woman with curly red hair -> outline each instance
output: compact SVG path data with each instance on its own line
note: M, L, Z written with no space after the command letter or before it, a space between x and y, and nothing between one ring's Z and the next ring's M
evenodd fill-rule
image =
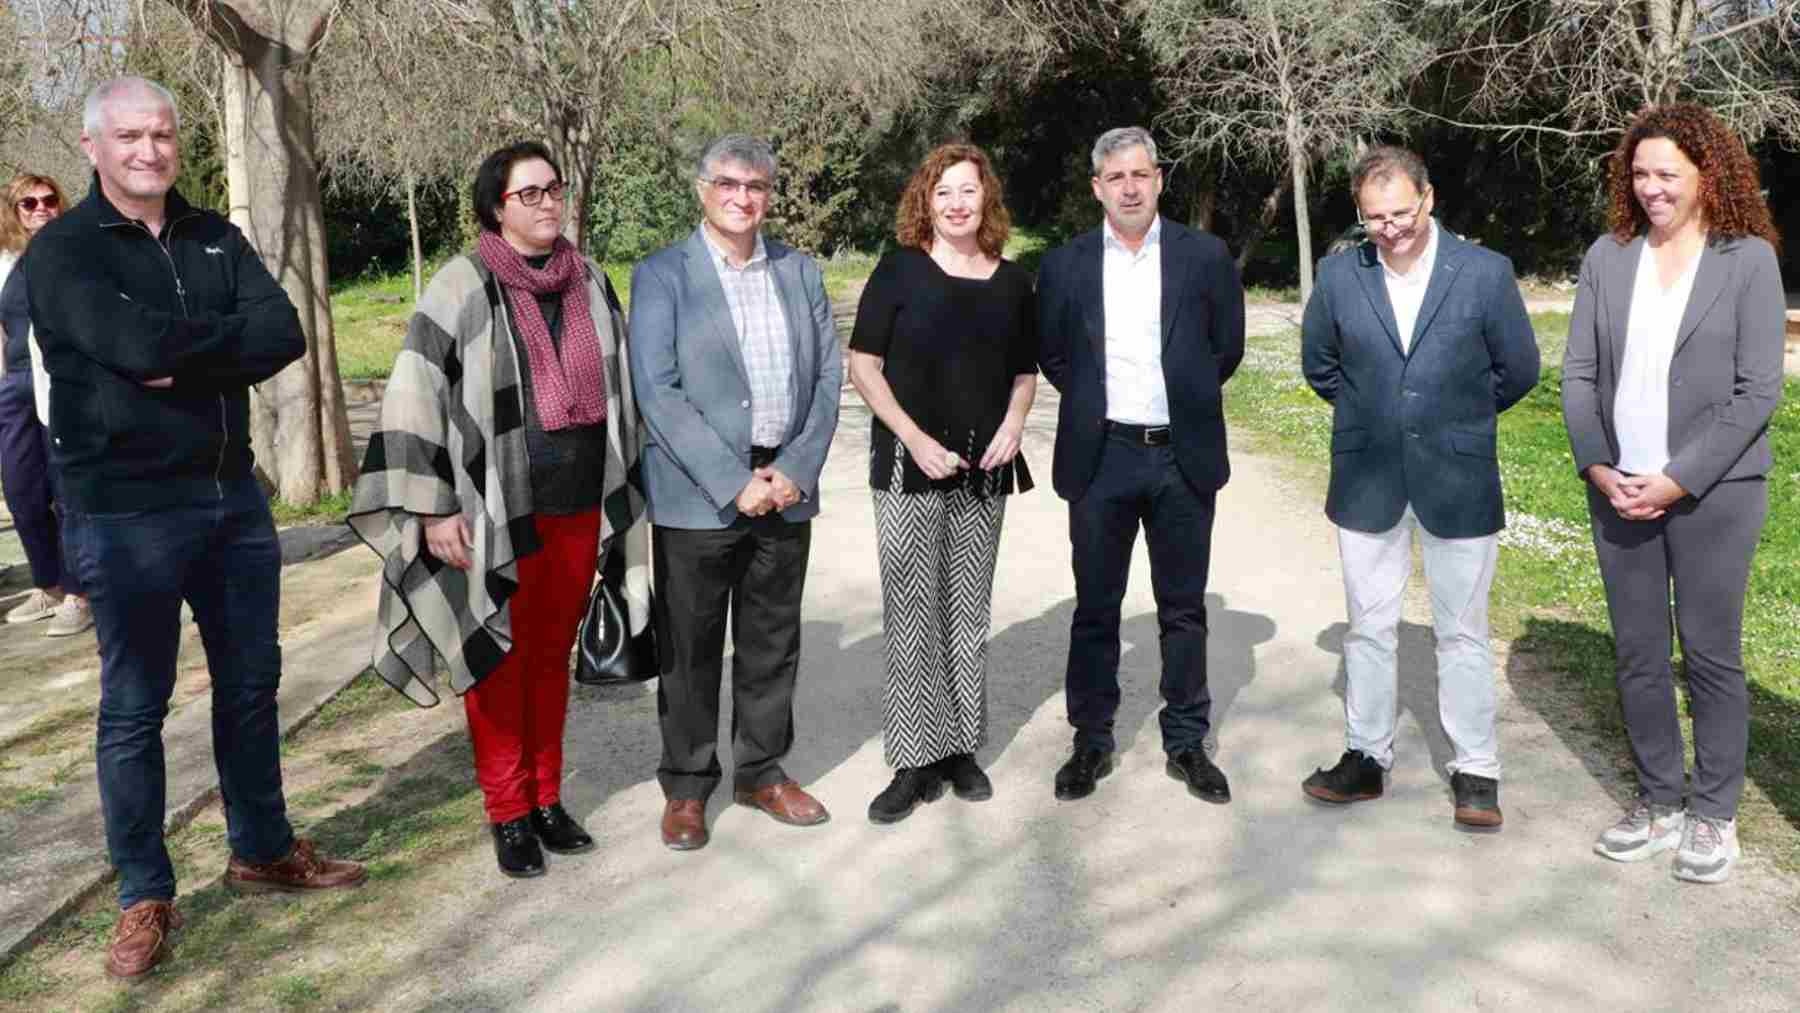
M871 821L892 824L941 794L946 780L967 801L990 798L992 786L973 758L985 732L986 692L984 668L994 570L1006 496L1033 487L1019 444L1035 392L1037 335L1031 276L1001 255L1011 224L991 161L978 146L954 142L936 147L913 174L900 200L896 233L902 248L882 258L863 291L850 344L849 378L873 411L870 478L876 513L887 663L883 709L885 754L897 775L868 807Z
M1745 780L1749 701L1742 661L1742 617L1751 559L1768 511L1767 475L1773 463L1766 429L1782 393L1785 301L1776 255L1777 236L1760 189L1758 170L1743 143L1717 116L1697 105L1677 102L1640 112L1614 154L1609 172L1611 232L1594 243L1583 261L1563 367L1563 406L1577 471L1586 480L1592 529L1615 639L1617 685L1639 781L1639 798L1593 845L1598 854L1619 861L1638 861L1673 848L1675 878L1708 884L1726 880L1739 853L1734 817ZM1696 752L1691 787L1684 801L1685 762L1671 659L1671 605L1685 663Z

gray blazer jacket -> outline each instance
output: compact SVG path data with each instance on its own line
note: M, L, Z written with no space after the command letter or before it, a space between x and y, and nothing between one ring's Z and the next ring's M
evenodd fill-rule
M1719 481L1764 476L1773 464L1766 428L1782 394L1785 314L1785 299L1776 256L1770 244L1758 237L1712 240L1704 247L1678 334L1669 372L1669 462L1664 472L1697 499ZM1594 464L1616 464L1619 454L1612 409L1625 348L1632 293L1645 238L1640 235L1624 245L1608 234L1592 244L1582 264L1562 373L1563 410L1578 475Z
M1530 392L1539 378L1540 353L1508 258L1460 239L1440 226L1435 266L1405 352L1375 246L1370 242L1325 258L1302 322L1302 365L1309 386L1334 407L1326 514L1338 527L1365 532L1386 531L1399 522L1409 503L1425 529L1440 538L1471 538L1495 534L1505 523L1497 450L1497 417Z
M736 330L704 237L698 227L687 240L642 259L634 270L630 295L630 366L643 428L642 466L651 520L657 525L690 529L721 529L740 517L734 501L750 479L750 385ZM794 369L789 383L794 411L774 466L801 488L803 499L780 515L790 522L810 520L819 510L819 478L837 423L842 382L842 356L820 270L813 259L777 241L764 241L788 327Z

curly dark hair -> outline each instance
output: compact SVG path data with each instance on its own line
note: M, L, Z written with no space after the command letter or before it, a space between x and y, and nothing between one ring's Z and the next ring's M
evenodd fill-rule
M1647 108L1638 114L1612 156L1608 174L1609 229L1621 244L1648 230L1649 220L1634 195L1632 167L1636 146L1645 139L1662 138L1673 142L1698 169L1700 206L1708 231L1718 237L1739 238L1754 234L1779 249L1781 240L1761 191L1759 168L1739 136L1714 113L1695 103L1673 103Z
M932 190L949 169L962 162L970 162L976 167L983 189L982 219L976 234L977 246L988 256L999 258L1010 234L1010 215L1004 206L1002 185L987 154L980 147L964 142L950 142L934 148L915 171L904 189L896 215L896 238L900 244L929 252L934 238L931 202Z

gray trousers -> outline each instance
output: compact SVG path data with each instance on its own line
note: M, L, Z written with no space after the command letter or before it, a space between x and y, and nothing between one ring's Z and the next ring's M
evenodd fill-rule
M1672 667L1671 582L1673 586L1673 616L1686 668L1696 756L1688 809L1701 816L1734 819L1744 783L1748 732L1748 696L1742 658L1743 614L1750 564L1769 507L1766 481L1758 478L1717 483L1702 500L1683 499L1654 522L1621 519L1604 496L1590 485L1588 492L1594 538L1615 639L1617 684L1641 790L1653 803L1679 805L1683 798L1685 766Z

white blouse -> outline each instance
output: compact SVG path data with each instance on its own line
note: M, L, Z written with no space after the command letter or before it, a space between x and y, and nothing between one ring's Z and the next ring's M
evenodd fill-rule
M1690 295L1701 254L1695 255L1668 289L1660 287L1655 260L1646 242L1641 252L1629 309L1625 349L1613 407L1614 423L1619 445L1618 470L1630 474L1660 473L1668 463L1669 370L1683 316Z

